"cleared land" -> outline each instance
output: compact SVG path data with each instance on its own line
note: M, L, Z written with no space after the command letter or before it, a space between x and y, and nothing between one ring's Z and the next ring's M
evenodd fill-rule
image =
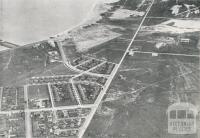
M166 137L168 138L175 137L167 133L167 120L166 111L169 105L178 101L179 97L184 102L191 102L196 105L199 105L198 98L199 100L199 70L198 68L199 58L184 58L167 56L155 57L150 57L152 56L141 54L143 55L127 56L118 74L112 84L101 106L95 116L86 132L85 137L90 138L94 137L99 138L105 137L103 138L117 137L122 138L126 137L130 138L135 137L149 138ZM184 135L183 138L197 138L197 135ZM195 100L191 100L196 96Z
M198 85L200 81L199 78L199 57L195 55L199 55L198 45L199 39L199 32L189 32L178 34L173 34L163 30L163 32L155 31L151 28L156 28L161 23L170 20L170 18L180 18L180 17L174 17L169 9L176 4L174 0L171 1L156 1L145 21L144 25L140 31L131 47L133 51L138 51L131 55L128 54L124 60L122 65L103 101L86 132L83 138L112 138L110 137L119 138L195 138L199 138L198 134L186 135L172 135L167 132L167 116L166 112L169 105L179 101L193 103L199 110L199 92L200 88ZM190 42L181 42L185 37ZM151 54L153 53L170 53L168 54ZM187 20L192 22L193 19L187 19ZM187 54L192 56L182 56Z
M30 109L39 108L44 108L53 106L51 104L49 90L47 85L33 85L28 87L28 91L29 107Z

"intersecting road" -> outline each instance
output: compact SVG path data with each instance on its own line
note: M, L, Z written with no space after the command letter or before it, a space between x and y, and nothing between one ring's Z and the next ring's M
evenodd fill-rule
M84 125L81 129L79 134L79 138L83 138L81 137L83 136L85 131L89 125L98 107L98 106L106 93L111 83L118 71L126 56L134 41L142 26L150 10L153 5L155 0L152 0L152 2L148 9L147 10L147 11L140 24L137 30L134 34L134 35L125 52L119 63L119 64L116 65L111 75L108 79L108 80L105 85L105 87L98 97L95 103L95 108L93 108L90 115L87 119Z
M84 124L81 128L79 134L78 138L82 138L82 137L90 123L98 107L107 91L111 83L118 71L125 58L131 47L145 20L146 19L149 12L154 3L155 0L152 0L152 2L150 6L148 8L137 30L134 34L127 48L120 61L114 68L110 76L99 75L99 77L107 77L108 79L103 90L102 90L97 98L97 99L93 105L83 105L81 104L73 106L58 107L54 107L54 103L52 103L53 108L34 109L29 109L28 106L28 93L27 91L28 85L25 86L24 89L25 96L24 97L26 102L26 108L24 112L25 112L26 116L25 115L26 129L26 136L27 138L31 138L32 137L31 118L30 119L31 112L42 111L52 111L68 109L79 108L90 108L92 109L90 114L87 118ZM75 71L81 73L71 78L77 77L84 74L85 73L92 75L98 76L98 74L93 73L89 72L94 69L93 68L87 71L81 72L77 69L72 66L71 65L67 59L61 44L58 44L59 48L61 52L62 57L66 66L70 68ZM1 111L1 114L16 113L22 112L19 110L15 110L17 111ZM104 64L106 62L102 62L102 63L94 67L95 68ZM53 102L53 96L50 91L50 97Z

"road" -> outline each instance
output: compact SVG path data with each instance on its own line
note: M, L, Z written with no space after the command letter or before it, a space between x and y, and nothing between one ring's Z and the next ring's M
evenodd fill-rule
M126 50L119 63L120 64L117 64L113 70L112 74L111 75L107 81L105 85L105 87L98 97L94 105L95 105L95 108L93 108L84 125L80 130L79 135L79 136L77 137L82 138L93 117L102 99L106 93L111 83L118 71L127 54L129 51L129 50L141 28L150 10L153 5L155 0L152 0L152 2L143 18L136 32L135 32L133 37Z
M146 13L143 18L137 30L134 34L128 46L119 63L118 65L117 63L110 75L103 75L89 72L96 68L102 65L108 61L103 61L99 64L86 71L83 71L78 69L70 64L70 63L67 59L64 51L62 46L59 41L58 44L58 46L60 50L63 61L66 66L67 67L79 73L70 79L71 83L74 84L73 79L80 76L84 74L93 75L91 76L107 77L108 79L105 85L105 86L97 98L97 99L94 104L84 105L81 104L80 97L75 97L78 99L79 103L79 105L69 106L55 107L53 101L53 96L51 92L50 91L50 96L52 103L52 108L31 109L28 109L28 96L27 87L29 86L25 86L25 96L26 106L25 110L26 132L26 136L27 138L31 138L32 137L31 118L30 116L31 112L49 111L53 111L54 112L57 110L62 110L78 108L91 108L91 112L88 116L84 124L80 129L79 136L77 137L81 138L83 138L82 137L89 125L98 107L107 91L111 83L118 71L127 54L142 26L154 2L154 0L152 0L152 2L148 9L147 9ZM22 111L17 110L15 111L1 111L0 113L3 114L14 113L18 113ZM74 92L78 95L76 91Z
M85 73L89 74L90 75L101 77L105 77L106 75L89 72L92 70L101 65L103 64L101 63L94 67L86 71L81 70L77 68L75 67L77 66L72 66L70 63L70 61L68 61L64 51L61 43L58 41L58 46L61 53L62 59L65 66L66 67L71 70L79 73L78 76L80 76ZM103 61L104 64L106 61ZM100 59L99 61L101 61ZM75 77L77 77L76 75Z
M92 58L92 54L91 56L89 55L83 55L83 57L85 57L96 60L104 62L106 61L106 62L111 64L115 64L117 63L111 62L106 60L93 57ZM101 51L100 49L99 51ZM96 54L96 53L95 52L95 54Z
M73 91L76 99L78 103L78 105L82 105L81 100L81 98L80 98L77 90L74 84L74 83L73 79L70 79L70 83L72 84Z
M197 55L185 54L171 53L164 53L152 52L138 51L133 51L133 53L137 53L148 54L155 54L162 55L175 56L179 56L192 57L198 57L199 59L200 55Z
M0 87L0 101L2 101L3 89L3 87ZM1 107L2 102L0 102L0 112L1 110L1 109L2 105Z
M50 98L52 102L52 108L31 109L28 108L28 94L27 90L28 86L27 84L24 88L24 96L26 103L26 107L24 111L25 113L26 133L26 138L32 138L32 134L31 117L30 118L31 112L52 111L55 113L56 110L63 110L79 108L91 108L91 112L86 119L85 123L84 124L80 129L79 136L79 138L82 138L91 121L99 106L102 100L109 88L113 80L117 73L125 58L130 49L138 34L144 22L148 17L147 16L153 5L155 0L152 0L152 2L149 6L136 31L133 35L132 39L129 40L131 40L120 61L118 64L112 63L116 65L110 75L105 75L93 73L89 72L91 71L107 62L107 61L100 60L102 61L102 62L94 67L93 67L86 71L83 71L76 68L77 66L81 65L90 61L90 60L83 62L83 63L73 67L67 59L64 51L62 46L59 41L58 43L59 49L60 49L63 61L66 67L70 68L70 69L79 73L79 74L71 76L72 77L69 81L73 86L75 95L77 100L79 104L78 105L70 106L65 106L55 107L54 104L53 95L51 91L50 84L48 83L49 92L50 94ZM102 91L101 91L94 104L82 105L81 102L79 95L74 85L76 83L73 79L83 75L83 74L87 74L92 76L105 77L109 79L106 82L105 86ZM149 52L137 51L133 51L134 53L153 54L155 53L159 55L179 56L196 57L200 57L199 55L178 54L174 53L163 53ZM18 113L22 111L19 110L15 110L17 111L0 111L0 114ZM153 85L155 84L150 84Z
M80 76L84 74L93 75L91 76L107 77L108 79L102 91L101 91L94 104L82 105L80 99L80 97L77 97L79 102L79 105L69 106L55 107L53 101L53 96L51 92L50 91L50 96L52 103L52 108L31 109L28 109L28 93L27 91L28 85L27 85L24 87L25 93L24 95L26 103L25 113L26 131L26 136L27 138L31 138L32 136L31 119L30 114L31 116L31 112L50 111L56 112L54 111L58 110L62 110L78 108L90 108L92 109L90 114L88 116L84 124L80 129L79 136L77 137L81 138L83 138L82 137L89 125L97 109L100 104L110 85L118 71L134 41L142 26L150 10L153 5L155 0L152 0L152 2L150 6L148 8L136 32L134 33L130 43L129 44L120 61L114 68L111 74L109 75L103 75L89 72L96 68L102 65L108 61L103 61L99 64L86 71L83 71L78 69L70 64L70 63L67 59L64 51L62 46L59 41L58 44L61 54L63 61L66 66L67 67L79 73L70 79L71 83L74 84L73 79ZM1 114L18 113L22 111L18 110L15 110L17 111L2 111L0 112ZM76 90L75 93L77 93Z
M72 79L76 78L85 74L94 76L103 77L107 77L110 75L98 74L90 72L91 71L98 67L99 67L106 63L106 61L103 62L85 71L83 71L79 74L74 76L73 78L72 76Z
M52 84L48 83L48 91L49 93L52 106L53 110L55 108L54 99L51 87L51 85Z
M79 73L82 72L82 71L78 69L71 65L69 61L68 61L66 56L62 45L60 41L61 40L57 40L58 47L61 54L62 59L65 66L71 70Z
M26 131L26 138L32 138L32 126L30 114L28 106L28 85L25 85L24 88L24 100L26 101L25 110L25 123L26 129L25 127Z
M26 112L24 113L29 112L36 112L49 111L64 110L74 109L79 108L91 108L95 106L94 104L85 104L83 105L77 105L65 106L61 106L53 108L43 108L35 109L23 110L19 110L5 111L0 111L0 114L11 114L12 113L13 114L15 113Z

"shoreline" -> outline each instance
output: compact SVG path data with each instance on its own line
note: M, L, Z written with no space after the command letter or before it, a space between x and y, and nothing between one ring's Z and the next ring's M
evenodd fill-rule
M47 41L53 38L54 39L63 39L71 37L69 36L71 32L75 32L77 30L81 29L85 26L92 24L94 24L99 20L101 20L97 18L101 18L101 15L99 15L103 12L99 10L100 9L96 9L94 8L98 8L102 6L103 6L103 9L105 5L108 4L120 1L118 0L95 0L94 5L93 3L91 8L86 15L86 16L82 21L77 24L73 26L68 29L64 30L64 31L51 36L46 36L46 38L41 38L41 40L30 42L32 43L22 44L24 45L18 44L14 42L8 41L14 44L19 45L21 47L27 46L31 45L35 43L39 43L43 41ZM10 49L6 49L4 50L0 50L0 52L9 50ZM107 10L106 7L104 10ZM4 40L2 41L6 41L8 40ZM106 11L102 11L104 12Z
M52 37L56 39L59 39L60 36L62 40L62 37L68 38L72 37L70 35L70 33L72 33L79 30L79 29L83 29L83 27L89 25L94 24L101 19L101 15L100 14L107 11L108 9L105 8L106 4L109 4L114 3L119 1L121 0L96 0L92 6L92 7L87 14L86 18L85 18L79 23L64 31L53 36ZM101 11L100 10L102 9L94 9L97 8L101 8L99 7L104 6L105 9ZM51 38L50 36L49 38Z
M90 18L88 17L92 14L91 13L97 5L99 1L100 2L102 0L95 0L94 5L93 3L92 7L87 14L86 18L84 18L81 22L76 25L75 25L64 31L60 33L53 35L55 36L51 36L48 38L53 37L57 38L55 37L61 37L61 35L68 35L69 32L76 29L83 27L83 26L87 24L86 23Z
M13 3L9 0L9 1L5 3L5 8L13 8L13 10L16 10L16 15L20 16L19 22L17 18L9 16L7 15L11 14L10 11L5 11L5 21L2 25L5 27L5 31L1 31L1 35L0 38L5 41L13 43L21 46L28 45L32 43L35 43L40 41L47 40L51 37L64 32L68 30L74 29L74 27L80 25L86 17L88 13L91 9L96 1L97 0L86 0L85 2L81 0L62 0L58 2L56 0L48 1L50 0L45 0L46 3L42 2L38 0L37 1L31 0L30 2L26 2L26 0L21 0ZM24 2L27 3L28 8L24 8L21 10L17 10L22 8L20 8L20 4L23 4ZM55 8L55 10L48 11L51 8ZM44 9L43 4L48 4ZM39 10L28 10L34 8ZM32 22L29 22L29 17ZM28 11L27 12L22 11Z

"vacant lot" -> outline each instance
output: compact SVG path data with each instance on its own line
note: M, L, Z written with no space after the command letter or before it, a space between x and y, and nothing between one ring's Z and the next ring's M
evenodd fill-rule
M28 89L29 106L31 108L36 108L47 107L51 107L52 105L51 106L50 96L49 92L48 87L47 85L31 85L33 86L29 86Z
M178 97L184 102L187 101L197 105L199 104L197 96L200 89L197 85L199 82L198 74L199 58L186 58L166 56L156 57L141 55L127 56L121 68L111 86L105 98L101 108L97 112L85 134L85 138L124 138L178 138L174 135L169 135L167 132L167 120L166 111L169 105L177 101ZM114 111L114 114L102 114L105 108L109 108ZM182 135L181 138L197 138L197 135Z

